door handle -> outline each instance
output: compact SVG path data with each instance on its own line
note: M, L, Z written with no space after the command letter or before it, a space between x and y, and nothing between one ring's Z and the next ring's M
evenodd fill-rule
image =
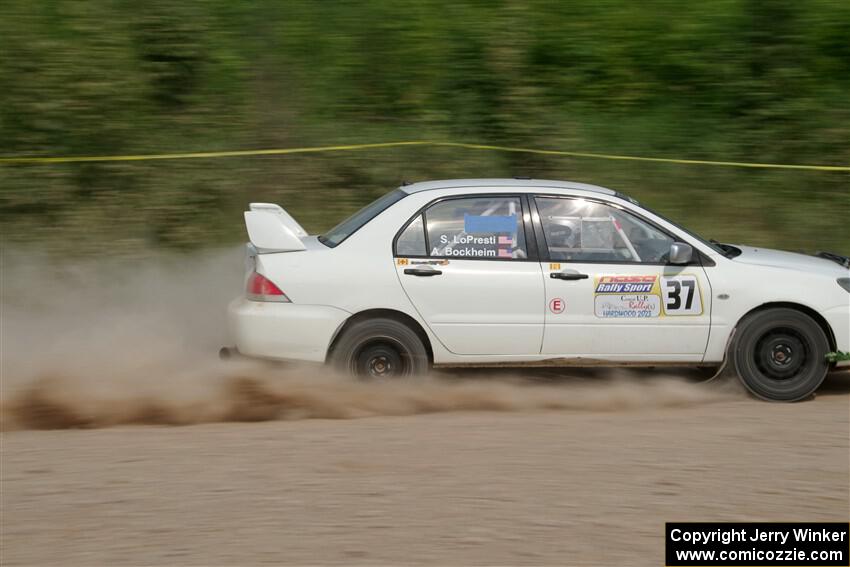
M408 275L412 275L422 277L427 277L441 275L443 271L430 268L404 268L404 274Z
M567 281L575 280L588 279L589 275L573 272L550 272L550 278L554 279L569 280Z

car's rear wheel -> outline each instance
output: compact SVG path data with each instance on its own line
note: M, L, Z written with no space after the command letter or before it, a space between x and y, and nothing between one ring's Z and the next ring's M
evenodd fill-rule
M731 353L738 374L742 382L751 393L760 398L773 401L797 401L808 397L813 394L823 381L828 371L825 355L829 350L829 342L824 330L810 317L802 312L786 308L772 308L749 315L739 324Z
M423 342L414 330L401 322L386 318L375 318L356 322L344 330L333 348L330 362L338 370L365 379L380 380L414 376L427 372L429 365L428 353Z

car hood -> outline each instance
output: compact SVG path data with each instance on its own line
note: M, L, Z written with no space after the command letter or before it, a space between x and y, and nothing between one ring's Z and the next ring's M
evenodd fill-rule
M832 260L806 254L748 246L733 245L741 250L741 254L733 258L733 261L746 264L766 266L798 270L840 277L848 275L848 270Z

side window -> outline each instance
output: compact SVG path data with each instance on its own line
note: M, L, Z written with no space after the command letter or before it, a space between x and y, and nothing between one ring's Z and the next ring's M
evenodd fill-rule
M427 250L422 215L418 215L399 236L396 243L396 254L400 256L423 256L427 255Z
M673 239L653 226L623 210L606 204L589 201L579 198L557 198L539 197L535 199L551 260L569 261L659 263L666 262Z
M424 214L429 248L429 256L438 258L527 259L527 251L523 226L521 201L519 197L511 196L481 196L446 200L436 203L426 210Z

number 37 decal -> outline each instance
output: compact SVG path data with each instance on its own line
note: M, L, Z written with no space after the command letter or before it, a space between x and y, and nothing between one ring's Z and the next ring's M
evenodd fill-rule
M695 275L681 275L661 278L661 287L664 310L665 315L671 316L682 315L701 315L703 310L698 280Z

